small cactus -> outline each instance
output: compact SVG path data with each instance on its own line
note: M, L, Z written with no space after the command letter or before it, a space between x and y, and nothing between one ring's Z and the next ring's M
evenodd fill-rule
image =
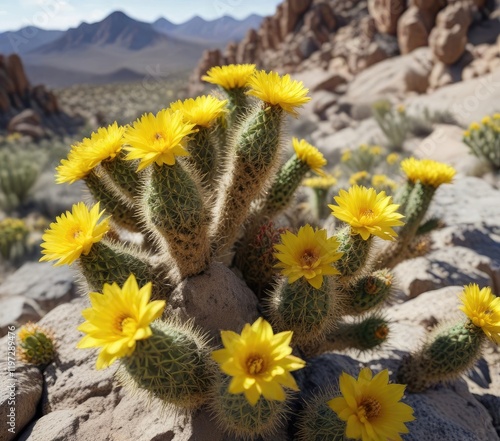
M422 392L429 387L437 383L453 380L472 367L480 357L487 338L500 345L500 298L493 295L490 288L486 287L480 290L478 285L472 284L465 287L460 298L462 304L460 308L468 317L466 321L444 325L434 331L419 350L404 359L398 373L398 378L408 384L408 390L412 392Z
M26 363L32 364L39 367L43 367L53 361L55 354L55 338L51 331L35 323L30 322L21 327L18 333L18 355L20 360Z
M485 116L480 123L474 121L464 133L463 137L463 141L470 149L472 154L487 161L494 169L499 170L500 168L500 114L496 113L492 116Z

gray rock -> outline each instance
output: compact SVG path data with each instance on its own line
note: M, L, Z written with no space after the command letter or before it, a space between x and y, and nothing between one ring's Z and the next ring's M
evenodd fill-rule
M478 283L482 286L492 285L492 279L478 268L489 267L491 260L485 256L480 255L470 249L462 247L448 247L434 250L425 256L407 260L399 264L394 268L394 272L400 292L397 297L402 299L401 294L412 298L428 291L448 286Z
M12 296L23 296L36 302L42 311L47 312L62 303L68 302L76 296L76 292L74 278L74 272L67 266L55 267L49 262L38 263L30 262L25 264L13 274L6 279L0 287L0 298Z
M443 185L437 191L430 210L431 214L439 216L447 226L452 226L460 224L485 225L500 227L500 191L495 189L485 181L475 177L461 177L456 179L452 185Z
M239 333L246 323L251 323L258 317L257 308L257 297L232 271L222 264L214 262L203 274L184 280L173 292L168 302L168 308L185 320L193 317L195 323L208 332L217 342L220 338L220 330L232 330Z
M15 371L12 378L7 371L7 362L0 362L0 371L2 374L0 377L0 416L2 423L2 430L0 437L1 441L9 441L14 439L30 421L35 416L36 410L42 394L43 382L43 378L39 368L16 361ZM1 340L3 348L7 346L7 338ZM6 423L12 420L13 426ZM14 433L9 430L13 429Z
M411 104L426 107L432 112L439 111L450 111L462 126L467 126L474 121L480 121L483 116L495 113L498 109L498 103L500 99L500 69L496 69L495 71L487 75L443 87L431 93L417 97L411 97L407 99L407 104Z
M7 334L8 325L14 325L17 327L30 321L38 321L43 314L43 312L35 301L21 296L13 296L5 297L0 297L0 336L3 336Z
M425 93L429 84L428 78L433 65L431 52L429 48L425 47L415 50L409 54L391 58L380 62L359 73L349 84L347 92L344 98L346 101L359 104L361 102L371 104L381 99L385 99L389 96L400 98L409 92Z

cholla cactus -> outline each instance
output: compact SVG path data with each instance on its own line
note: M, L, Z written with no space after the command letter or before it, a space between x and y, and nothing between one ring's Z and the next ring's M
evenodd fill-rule
M500 299L491 293L491 288L487 287L480 289L478 285L473 284L465 286L460 298L462 304L459 308L468 316L466 321L444 325L439 328L430 335L420 350L404 359L397 377L408 385L408 390L412 392L422 392L429 387L437 383L453 380L471 368L480 357L486 341L489 339L496 344L500 344Z
M4 218L0 223L0 254L4 259L16 261L20 259L28 250L28 239L30 231L24 220L15 218Z
M406 252L415 238L421 226L437 188L441 185L451 183L456 172L451 166L428 159L418 160L414 158L409 158L401 161L401 167L407 178L406 184L402 186L396 198L401 207L402 211L405 215L406 224L398 232L398 240L384 249L377 258L377 264L378 268L392 268L407 257Z
M41 367L43 367L52 361L55 355L55 338L51 331L35 323L30 322L20 328L18 335L18 356L21 361Z
M485 116L480 123L474 121L464 133L463 138L464 143L467 144L473 154L478 157L484 159L490 163L496 170L500 170L500 114L496 113L492 116Z
M387 146L392 150L396 150L400 151L410 131L410 121L406 113L406 109L402 104L394 108L390 102L386 100L380 100L373 104L372 109L373 115L376 121L383 132L387 140Z
M82 313L86 321L78 329L86 334L79 344L79 348L100 348L96 366L100 369L119 362L118 379L126 386L158 398L162 403L192 410L206 406L226 433L252 439L271 434L286 422L299 386L293 374L307 363L294 354L315 355L322 350L353 348L372 351L388 340L390 325L379 309L391 294L393 277L387 269L376 269L372 253L375 237L393 242L398 235L395 229L404 225L403 216L386 192L356 185L340 192L331 208L336 219L345 223L333 231L306 225L291 231L281 213L293 204L295 192L308 174L320 174L318 204L326 206L328 189L335 185L331 177L324 176L325 157L306 140L292 139L294 154L280 166L285 143L283 133L286 114L297 116L298 109L309 100L303 84L273 72L258 71L251 65L212 68L204 79L222 88L217 94L177 102L155 114L146 114L125 128L115 123L74 145L57 170L57 182L70 183L83 179L95 201L88 205L81 202L57 218L43 235L43 261L55 261L55 265L76 264L93 305ZM257 292L260 319L242 328L221 331L222 348L217 349L218 335L211 342L195 316L186 320L165 307L173 290L187 279L203 274L216 258L234 266ZM342 436L354 433L344 422L342 411L333 426L322 418L328 427L341 427ZM374 145L368 153L382 163L385 159L380 148ZM142 235L143 243L130 242L124 229ZM318 208L319 218L324 217L324 208ZM403 204L411 206L411 198Z
M46 159L43 155L38 152L29 152L6 150L0 151L0 208L7 212L14 211L26 202L32 189L38 178Z

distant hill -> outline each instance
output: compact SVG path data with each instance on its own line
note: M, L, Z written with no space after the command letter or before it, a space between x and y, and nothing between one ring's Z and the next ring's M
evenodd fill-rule
M169 39L163 34L155 30L152 25L132 19L122 12L117 11L111 14L100 22L91 24L83 23L79 26L68 30L56 40L30 51L40 54L82 49L89 46L99 46L114 45L121 48L131 50L139 50L148 47L167 42Z
M174 24L164 18L160 18L153 23L153 27L157 30L165 34L180 37L194 41L209 41L215 43L227 43L231 41L239 42L250 28L258 28L263 20L262 16L253 14L242 20L237 20L229 16L225 16L211 21L207 21L200 17L196 16L184 23L177 25Z
M93 83L147 80L164 77L193 69L204 50L215 46L220 47L231 41L239 41L250 27L257 27L263 18L253 14L241 22L227 15L211 22L198 17L178 25L163 18L151 24L133 19L122 12L116 11L97 23L81 23L78 27L62 31L46 31L36 28L0 33L0 53L9 53L14 51L12 41L24 42L17 48L23 59L30 80L34 83L45 83L55 88L80 83ZM21 40L23 33L27 35L31 31L34 37Z
M53 30L46 30L33 26L28 26L15 31L9 31L0 33L0 53L6 54L17 53L21 55L36 49L55 40L62 35L65 31Z

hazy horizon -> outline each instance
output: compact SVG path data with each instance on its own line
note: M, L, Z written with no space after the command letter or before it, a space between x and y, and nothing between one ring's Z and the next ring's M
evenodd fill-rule
M209 1L195 0L180 2L153 0L144 0L140 2L128 0L110 0L105 6L97 0L91 0L83 4L79 4L74 0L19 0L16 4L0 5L0 32L16 31L27 26L35 26L39 28L50 30L65 30L79 26L83 22L91 23L100 21L113 12L120 11L139 21L152 22L162 17L176 24L183 23L189 20L195 16L199 16L206 20L214 20L223 16L228 15L239 20L243 19L252 14L256 14L264 16L273 14L277 5L283 0L255 0L251 2L240 0L213 0Z

